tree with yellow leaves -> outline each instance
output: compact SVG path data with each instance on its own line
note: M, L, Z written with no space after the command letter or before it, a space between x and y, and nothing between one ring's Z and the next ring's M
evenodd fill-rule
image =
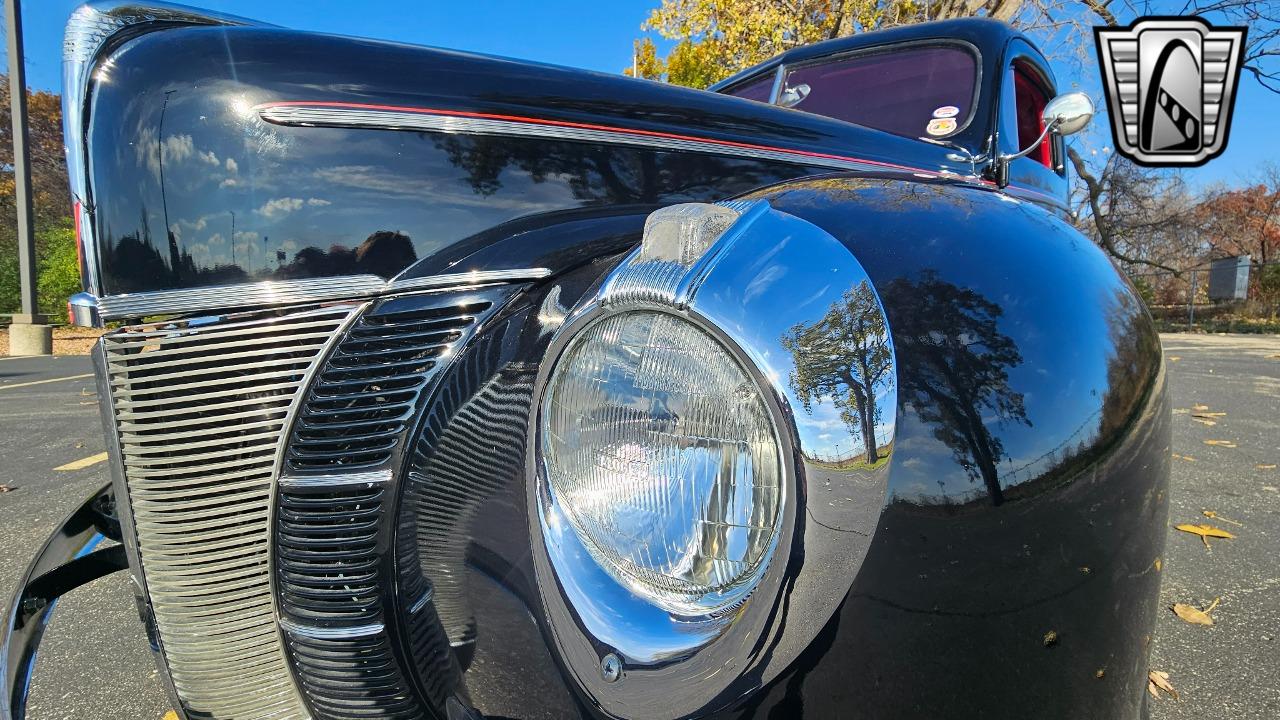
M1003 19L1011 18L1022 6L1021 0L814 0L661 0L661 5L653 11L642 27L677 42L665 58L659 56L651 37L634 41L634 66L625 73L702 89L736 72L793 47L870 30L936 19L982 14Z

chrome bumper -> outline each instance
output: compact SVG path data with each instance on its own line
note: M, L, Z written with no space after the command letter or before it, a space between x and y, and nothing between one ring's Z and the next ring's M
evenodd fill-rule
M11 604L5 609L4 627L0 631L0 720L22 720L25 715L27 697L38 646L59 597L66 593L103 576L126 568L128 564L123 544L96 548L104 539L121 540L120 525L114 514L114 498L111 487L107 485L96 492L64 520L39 551L23 576Z

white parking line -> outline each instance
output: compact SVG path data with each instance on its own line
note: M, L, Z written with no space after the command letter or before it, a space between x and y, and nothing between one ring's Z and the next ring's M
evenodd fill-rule
M0 385L0 390L38 385L68 380L82 379L86 378L93 377L93 372L84 374L34 381L5 385Z

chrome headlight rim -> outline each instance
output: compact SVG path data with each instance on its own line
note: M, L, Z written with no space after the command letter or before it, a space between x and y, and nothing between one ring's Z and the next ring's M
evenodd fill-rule
M526 437L525 495L533 577L543 625L559 665L583 701L611 716L626 716L643 707L646 715L664 720L713 713L775 681L806 649L839 613L869 551L886 497L889 462L849 469L830 464L832 441L852 448L853 430L828 435L832 397L807 397L794 386L795 358L784 339L800 327L823 323L832 309L853 299L854 290L873 297L861 312L888 328L873 282L848 245L814 223L774 209L762 198L700 207L711 217L731 209L737 217L691 261L682 253L683 272L646 264L672 257L670 238L652 238L655 222L647 222L642 245L601 278L587 297L568 313L547 313L553 321L533 389L533 413ZM782 481L787 497L769 561L750 594L718 615L677 616L619 586L593 559L572 530L556 534L555 517L544 512L541 488L541 411L549 378L574 333L599 314L641 308L673 313L696 324L731 351L759 388L779 436ZM874 392L885 413L876 433L891 446L897 410L891 336L881 329L889 354L888 385Z
M535 468L535 495L539 527L561 585L610 585L612 601L641 617L664 617L676 636L687 632L691 626L700 626L707 632L730 621L757 592L772 589L763 582L778 553L778 545L788 529L795 484L793 438L786 430L790 418L773 386L742 347L723 329L694 310L650 301L631 301L609 304L593 301L569 317L548 349L535 388L537 413L533 419L534 439L530 450ZM552 490L544 450L546 416L556 369L591 328L614 317L639 313L657 313L673 317L710 336L752 384L767 415L776 452L779 493L771 537L752 568L736 577L730 588L689 596L661 593L636 581L630 583L603 567L604 560L573 528L567 511ZM668 655L689 648L688 638L672 637L674 645L657 652L632 651L627 653L635 657ZM617 648L626 651L630 643L622 642ZM705 640L704 633L694 633L694 637ZM589 603L584 594L577 604ZM625 603L622 594L632 595Z

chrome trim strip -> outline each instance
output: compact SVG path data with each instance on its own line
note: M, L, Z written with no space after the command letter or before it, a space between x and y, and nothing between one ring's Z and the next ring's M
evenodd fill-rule
M279 624L287 632L310 638L327 640L355 638L379 635L384 632L385 627L383 623L376 623L358 626L340 627L322 627L302 625L280 617Z
M332 487L342 487L355 485L384 484L390 482L393 473L388 469L380 470L342 474L303 475L282 475L278 478L277 486L282 489L300 489L305 488L318 489ZM288 425L292 427L292 420ZM300 398L304 393L299 393Z
M388 282L385 291L391 293L406 290L412 290L442 288L450 288L487 283L543 279L551 275L551 270L547 268L476 271L400 279L394 279Z
M689 151L776 161L845 170L914 170L892 163L841 158L813 153L751 146L735 142L654 135L626 129L600 129L522 120L472 117L438 113L428 110L417 111L364 108L309 106L281 104L259 107L259 115L263 120L280 125L343 127L509 136L637 146L665 150Z
M992 182L974 174L961 174L944 166L934 170L906 166L891 162L842 157L800 150L776 149L736 142L663 135L620 127L604 129L534 119L474 117L453 112L424 109L385 109L312 104L307 105L283 103L259 106L259 116L266 121L281 125L305 127L341 127L527 137L637 146L665 150L687 151L777 161L839 170L907 172L935 177L947 177L981 187L996 189ZM1055 196L1028 187L1008 186L1047 199L1060 206L1062 201Z
M98 260L88 186L85 137L87 106L93 74L103 51L119 33L146 24L156 24L156 29L163 27L160 23L197 25L269 25L233 15L196 9L163 2L136 3L119 0L101 0L82 5L73 11L66 24L63 46L63 90L62 103L64 142L70 188L73 200L79 205L78 217L72 219L78 224L87 275L83 285L89 293L98 294L101 290L98 275Z
M356 275L327 278L259 282L198 288L167 290L116 295L99 298L99 311L104 319L110 319L242 307L255 307L365 297L377 294L386 284L376 275Z
M401 292L433 289L458 288L489 283L540 280L551 275L551 269L539 267L501 270L482 270L421 277L386 280L371 274L248 283L113 295L96 298L99 321L155 315L247 308L261 309L272 306L339 300L363 299Z

